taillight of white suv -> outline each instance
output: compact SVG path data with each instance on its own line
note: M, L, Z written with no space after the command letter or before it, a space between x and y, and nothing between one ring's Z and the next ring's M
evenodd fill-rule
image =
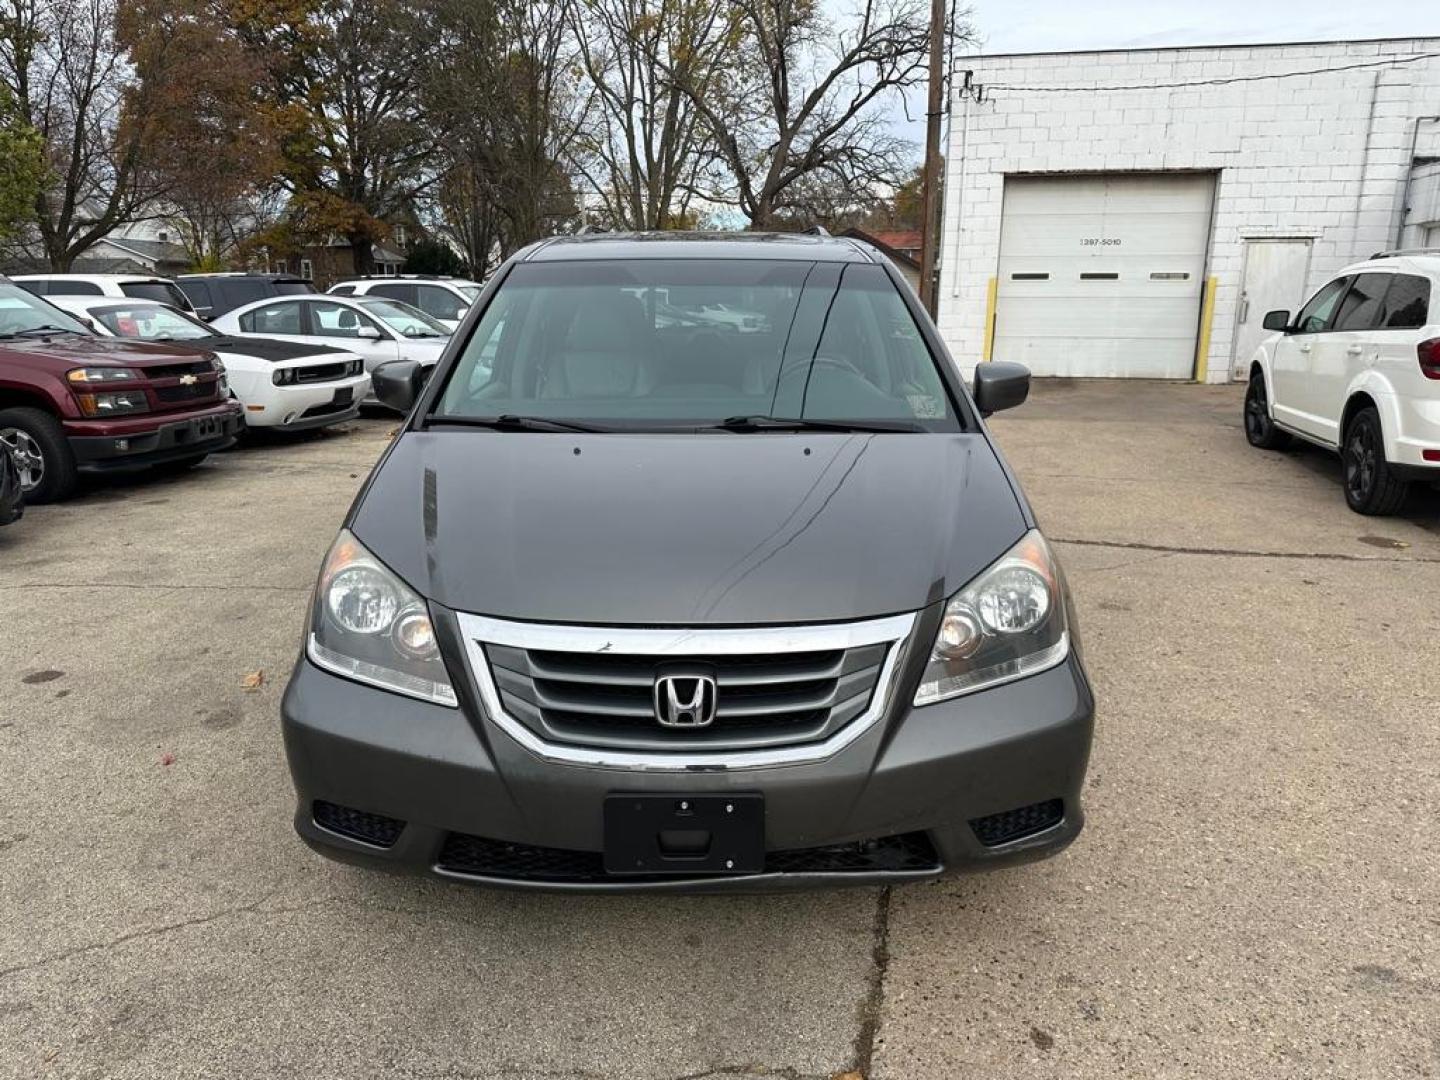
M1420 343L1417 347L1420 370L1425 377L1432 380L1440 380L1440 338L1433 338Z

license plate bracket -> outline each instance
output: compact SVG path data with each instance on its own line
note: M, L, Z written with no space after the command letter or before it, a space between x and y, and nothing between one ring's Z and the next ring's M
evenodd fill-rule
M607 796L604 803L604 862L606 873L618 875L701 875L750 874L763 872L765 859L764 798L759 792L725 795L613 794Z

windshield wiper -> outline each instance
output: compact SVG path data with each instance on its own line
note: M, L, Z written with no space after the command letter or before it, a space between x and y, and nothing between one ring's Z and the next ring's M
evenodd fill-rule
M44 325L6 333L0 336L6 338L11 338L29 336L49 336L55 334L81 334L85 332L48 325Z
M742 415L729 417L712 426L714 429L739 432L788 431L851 432L883 433L896 432L920 432L926 430L916 423L903 421L865 421L827 420L796 418L784 418L765 415Z
M604 427L580 422L513 414L504 414L493 417L456 416L436 414L427 418L427 425L444 424L491 428L501 430L548 432L571 432L594 433L608 431Z

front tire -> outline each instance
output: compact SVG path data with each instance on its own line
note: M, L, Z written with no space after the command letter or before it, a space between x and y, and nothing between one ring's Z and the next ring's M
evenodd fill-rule
M1290 444L1291 436L1276 426L1270 414L1266 387L1263 373L1257 370L1252 374L1247 389L1244 405L1244 424L1247 441L1254 447L1270 450L1281 450Z
M62 501L73 493L79 481L75 458L59 422L51 414L29 406L0 410L0 441L12 453L21 474L21 484L27 503L38 504Z
M1368 516L1385 516L1398 512L1408 495L1409 483L1393 475L1385 456L1383 437L1379 415L1375 407L1367 406L1354 415L1344 432L1341 457L1344 468L1344 484L1347 503L1353 511Z

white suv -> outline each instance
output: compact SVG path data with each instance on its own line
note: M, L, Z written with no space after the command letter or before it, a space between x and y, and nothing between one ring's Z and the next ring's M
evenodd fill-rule
M1260 345L1251 363L1244 415L1245 431L1250 444L1265 449L1281 449L1294 436L1341 453L1345 493L1349 507L1362 514L1383 515L1398 511L1412 481L1440 481L1440 282L1440 251L1388 252L1347 268L1317 291L1293 319L1289 311L1272 311L1265 316L1264 328L1277 332Z
M10 279L32 294L45 297L58 296L103 296L157 301L194 315L194 308L187 296L172 279L153 275L53 273L16 275Z
M351 279L339 282L327 290L332 295L385 297L417 308L453 331L481 291L481 284L464 278L420 275L402 275Z

